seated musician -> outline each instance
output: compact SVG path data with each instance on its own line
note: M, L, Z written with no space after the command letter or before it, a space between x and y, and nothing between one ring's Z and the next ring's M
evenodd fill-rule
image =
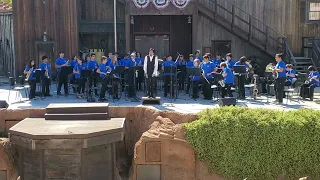
M39 69L40 69L45 72L44 73L44 74L42 78L42 95L48 97L52 96L50 94L51 77L50 79L51 71L50 64L48 62L48 58L47 56L43 56L42 59L43 62L40 64Z
M310 66L308 69L309 73L309 76L307 81L301 86L300 95L303 99L308 98L310 98L311 102L312 100L313 102L314 92L315 87L319 87L320 85L320 76L319 72L317 72L314 66Z
M193 89L192 98L195 99L199 98L198 92L199 88L200 76L191 76L190 79L191 83L192 81ZM198 68L200 72L200 60L196 59L194 61L194 68Z
M232 59L232 57L233 57L231 53L228 53L226 56L226 61L225 61L229 69L233 71L233 67L235 63Z
M246 75L244 74L239 74L237 75L238 81L238 86L240 93L239 91L240 97L238 98L242 99L245 99L245 79ZM249 68L250 67L246 64L247 58L244 56L240 58L239 61L238 61L233 65L236 66L245 66L246 70L247 73Z
M229 97L233 97L233 96L231 89L232 85L233 87L234 81L234 75L231 69L227 67L226 63L224 62L223 61L220 65L220 66L222 70L222 75L224 78L224 82L225 86L223 87L221 87L221 94L222 98L226 98L224 97L228 94Z
M179 90L184 90L184 86L186 75L185 76L186 71L185 73L185 68L183 69L178 69L178 71L180 71L177 75L178 80ZM181 67L183 66L185 67L186 65L186 61L185 63L184 57L183 55L179 55L179 58L176 64L176 65Z
M211 88L211 84L213 81L213 75L215 71L215 65L211 62L209 61L209 57L208 55L204 55L203 58L203 62L201 66L202 74L203 72L203 91L204 99L211 100L212 100L212 94L213 92Z
M193 60L194 62L193 58L193 54L190 54L189 57L188 62L187 60L186 65L189 69L190 68L194 66L194 64Z
M87 65L87 69L92 71L93 73L92 77L89 80L89 86L91 89L92 85L95 87L95 96L98 96L98 92L97 88L98 78L96 73L95 72L97 69L99 65L98 64L98 63L95 58L96 56L93 52L90 56L90 60L88 61L86 65ZM91 91L91 90L89 90L89 94L93 93Z
M107 90L107 86L109 83L109 73L111 72L107 70L111 67L109 67L105 64L107 64L107 57L103 56L102 57L102 63L100 64L98 69L97 70L97 74L98 72L101 82L102 86L100 92L99 100L100 102L109 101L105 98L105 94Z
M30 87L29 99L31 100L35 99L36 83L36 79L35 74L36 66L34 61L32 60L30 60L24 71L24 73L27 77L27 80Z
M203 61L203 59L200 55L200 52L198 51L196 51L194 55L194 56L193 60L198 59L199 59L201 63Z
M110 64L109 65L109 66L113 72L111 78L110 76L112 83L112 90L113 98L115 99L119 99L118 94L118 88L120 81L120 74L115 74L114 72L115 70L118 65L118 61L116 56L112 56L112 60Z
M287 78L285 84L285 86L291 86L296 82L297 78L296 79L296 74L295 70L292 69L292 64L287 64L286 67L286 72L287 72L286 74Z
M176 72L172 72L172 73L165 72L164 75L164 97L167 97L167 95L170 91L173 98L174 94L173 82L174 83L173 81L172 83L172 88L170 85L170 89L172 89L172 93L170 90L169 92L169 83L172 81L170 80L174 81L175 78L174 75ZM167 59L162 65L164 70L164 67L168 67L173 66L171 67L176 67L176 63L172 61L172 56L169 55L166 59Z
M81 59L79 58L77 58L77 63L74 67L73 69L73 73L75 78L75 82L78 86L76 90L77 96L76 94L77 98L82 98L84 97L85 89L85 80L81 75L81 71L85 69L85 67Z
M216 58L212 61L215 65L215 66L219 68L222 61L221 59L221 55L220 54L216 54Z

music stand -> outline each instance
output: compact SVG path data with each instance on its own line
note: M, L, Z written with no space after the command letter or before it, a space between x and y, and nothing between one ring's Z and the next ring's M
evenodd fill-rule
M137 69L136 66L132 66L134 67L129 67L128 71L128 75L133 76L133 86L132 84L133 88L133 99L135 99L131 102L137 102L141 101L137 98L136 93L136 73Z
M246 74L246 67L243 65L237 65L232 68L234 68L234 72L235 76L238 76L238 98L242 96L241 95L240 86L243 86L241 85L240 84L240 78L241 76L245 76ZM241 88L241 89L245 91L245 88ZM243 85L244 86L244 83Z
M83 69L82 71L81 69L81 78L84 78L85 79L85 83L86 91L87 102L94 102L96 101L94 97L93 98L92 93L89 93L91 89L92 85L90 88L89 85L89 80L92 76L92 70L87 69Z
M274 80L273 73L271 72L265 72L265 76L267 87L267 104L269 101L270 87L270 83L269 82Z
M222 74L220 73L214 73L214 80L218 82L219 81L224 80L224 78Z
M40 87L39 97L42 101L44 99L42 95L42 92L43 82L42 78L44 77L45 71L40 69L36 69L35 71L35 75L34 75L36 79L36 83L39 83Z
M220 69L219 67L216 72L217 73L221 73L222 71L221 67Z
M136 72L137 72L136 76L138 77L135 77L139 79L139 80L136 84L136 89L138 89L138 83L140 83L140 79L138 78L143 77L144 73L143 70L144 72L143 67L144 66L135 66L136 68Z
M165 66L164 69L164 73L166 74L170 74L170 82L171 80L170 85L170 98L172 102L173 86L173 76L177 79L176 77L177 73L177 67L170 65L172 66Z

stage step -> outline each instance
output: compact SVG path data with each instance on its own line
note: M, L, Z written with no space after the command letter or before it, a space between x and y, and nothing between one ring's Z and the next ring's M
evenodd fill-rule
M86 113L68 114L45 114L45 120L108 120L109 118L108 113L104 112L106 113Z
M160 97L152 98L146 97L142 97L142 105L160 105L160 100L161 98Z
M108 112L108 108L109 104L107 103L68 103L64 104L49 104L46 108L46 113L49 114L76 114L85 113L83 114L90 113L102 113L100 114L106 113Z

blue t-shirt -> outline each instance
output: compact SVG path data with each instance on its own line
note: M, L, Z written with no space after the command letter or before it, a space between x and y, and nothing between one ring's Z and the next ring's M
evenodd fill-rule
M172 61L166 61L161 65L164 67L170 67L171 66L175 67L178 65L176 63L171 60ZM164 73L165 76L169 75L173 75L175 73Z
M66 58L57 58L56 61L56 65L60 66L64 64L66 64L67 61ZM60 72L61 70L61 68L59 68L58 67L57 72Z
M80 74L76 73L74 73L75 78L78 79L81 77L81 72L83 70L87 68L83 65L85 64L81 64L81 65L77 63L74 67L73 69L74 71L78 71Z
M214 59L212 62L214 63L216 67L220 67L220 65L222 61L219 59Z
M242 65L246 67L246 68L250 68L249 67L246 63L242 64L240 63L242 62L238 61L232 66L241 66Z
M75 65L79 64L77 62L77 60L73 60L71 61L70 62L70 66L75 67Z
M192 61L188 61L186 64L186 66L190 68L190 67L194 67L194 65Z
M107 65L102 63L98 66L100 67L98 68L101 72L106 73L107 71ZM105 77L105 75L103 74L99 74L99 77Z
M227 65L228 63L228 68L230 69L234 69L233 68L235 64L236 63L232 60L228 61L230 62L226 61Z
M203 60L203 58L201 57L197 57L199 58L195 58L192 60L199 59L201 63Z
M107 58L107 62L106 65L108 66L112 63L112 59L111 58Z
M133 67L134 66L134 62L130 59L122 59L121 61L121 65L127 67Z
M291 69L286 73L290 74L294 74L295 76L296 72L292 69ZM292 82L293 78L294 78L297 76L293 77L289 76L287 77L288 81Z
M232 71L230 70L232 69L226 68L222 71L222 73L226 73L228 75L224 77L224 83L227 84L234 84L234 75Z
M142 58L135 58L136 64L138 66L143 66L144 62L144 59Z
M278 69L283 68L283 71L282 72L278 72L278 78L286 78L286 69L285 71L286 67L286 64L282 61L280 61L280 62L276 64L275 68Z
M185 63L187 62L183 61L178 60L176 64L178 65L176 66L183 66L187 64Z
M320 74L318 72L314 72L309 74L309 78L316 77L319 79L320 78ZM317 85L315 86L319 86L320 84L320 83L313 79L312 78L311 83Z
M35 80L36 79L35 74L35 70L34 68L31 72L31 73L28 79L27 78L28 82L30 80ZM28 72L31 68L28 66L26 66L25 71Z
M39 67L39 69L44 70L46 70L47 69L49 77L50 77L51 74L50 65L51 64L42 62Z
M98 66L98 62L95 60L91 60L89 61L88 61L86 65L88 66L86 67L90 70L93 70L97 68Z
M215 68L215 64L209 61L210 62L203 62L201 66L201 68L204 72L206 78L208 79L212 79L213 77L212 71L213 72ZM209 76L208 73L211 73Z

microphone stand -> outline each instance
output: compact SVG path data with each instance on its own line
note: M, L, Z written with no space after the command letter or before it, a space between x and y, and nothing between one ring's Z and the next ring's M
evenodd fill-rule
M133 66L133 71L134 75L133 80L133 94L134 92L133 100L130 102L140 102L140 99L137 97L136 92L136 66Z

